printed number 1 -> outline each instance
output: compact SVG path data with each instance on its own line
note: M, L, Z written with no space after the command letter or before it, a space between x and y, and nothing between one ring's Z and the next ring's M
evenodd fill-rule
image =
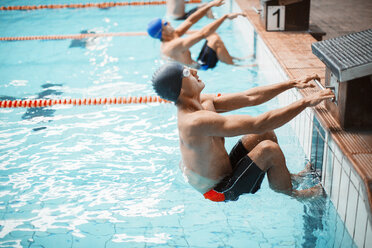
M278 10L272 14L274 15L272 16L277 15L277 28L280 28L280 9L276 9Z
M268 6L267 10L267 14L266 27L268 31L283 30L285 30L285 6Z

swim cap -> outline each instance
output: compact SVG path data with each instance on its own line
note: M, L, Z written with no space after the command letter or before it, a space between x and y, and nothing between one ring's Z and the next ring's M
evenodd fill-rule
M157 18L149 22L148 26L147 31L150 36L154 38L161 39L162 35L162 20L161 18Z
M171 62L166 64L165 64L158 69L154 74L152 79L153 87L156 92L161 98L175 102L176 102L179 96L181 89L182 85L183 71L184 67L182 64L175 62Z

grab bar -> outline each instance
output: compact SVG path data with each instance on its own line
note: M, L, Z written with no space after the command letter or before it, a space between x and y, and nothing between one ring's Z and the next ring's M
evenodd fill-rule
M332 93L335 93L335 87L330 86L326 86L326 87L321 84L317 79L314 79L314 81L318 86L319 88L320 86L321 90L330 89L334 92ZM331 99L333 101L331 102L336 102L336 94L335 97Z

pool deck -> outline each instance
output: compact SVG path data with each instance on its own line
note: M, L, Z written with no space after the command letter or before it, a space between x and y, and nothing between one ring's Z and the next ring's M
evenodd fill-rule
M247 16L249 20L288 76L293 79L313 73L317 73L321 78L321 82L324 86L325 71L326 67L312 52L311 48L311 44L318 41L305 31L291 32L267 32L260 19L260 15L252 8L260 9L260 4L259 0L235 0ZM311 1L310 18L310 24L314 24L321 28L326 34L322 39L327 39L347 34L364 30L372 27L372 17L371 13L372 5L372 1L366 0L358 0L354 1L342 0L330 0L326 1L318 0ZM355 131L352 132L343 130L340 125L328 112L323 102L314 109L316 115L323 126L329 131L332 138L341 149L343 153L350 161L355 170L363 181L365 188L365 193L368 198L370 209L372 204L372 131L363 132ZM305 89L298 91L304 96L311 94L320 89Z

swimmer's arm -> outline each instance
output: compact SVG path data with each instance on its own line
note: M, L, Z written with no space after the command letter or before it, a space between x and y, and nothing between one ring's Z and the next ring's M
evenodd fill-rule
M227 18L229 19L233 19L241 15L241 16L245 16L245 14L243 13L233 13L229 14L226 14L220 18L204 27L198 31L191 35L185 38L182 38L182 45L184 50L188 49L198 42L203 39L205 39L210 35L214 33L215 33L218 28Z
M215 0L208 3L201 7L191 15L178 27L175 30L178 36L181 36L186 33L187 30L193 25L199 21L202 17L206 15L210 8L214 7L215 6L217 7L222 5L223 3L224 5L224 0Z
M205 39L210 35L216 31L218 27L222 24L227 17L229 15L224 15L224 16L213 22L204 27L198 31L185 38L178 39L183 49L184 50L188 49L203 39Z
M247 134L257 134L266 132L278 128L291 120L307 107L315 106L326 99L331 99L334 95L331 90L326 89L299 100L285 107L278 109L269 111L256 117L245 115L239 115L223 116L211 111L200 111L195 113L195 115L190 118L192 129L192 135L217 136L222 137L229 137Z
M290 80L285 82L264 86L255 87L247 90L243 92L237 93L224 94L218 97L216 95L213 99L214 106L217 112L223 112L230 111L245 107L259 105L268 101L283 92L294 87L301 89L309 87L313 88L315 85L311 80L315 79L319 79L319 75L313 74L300 79Z

